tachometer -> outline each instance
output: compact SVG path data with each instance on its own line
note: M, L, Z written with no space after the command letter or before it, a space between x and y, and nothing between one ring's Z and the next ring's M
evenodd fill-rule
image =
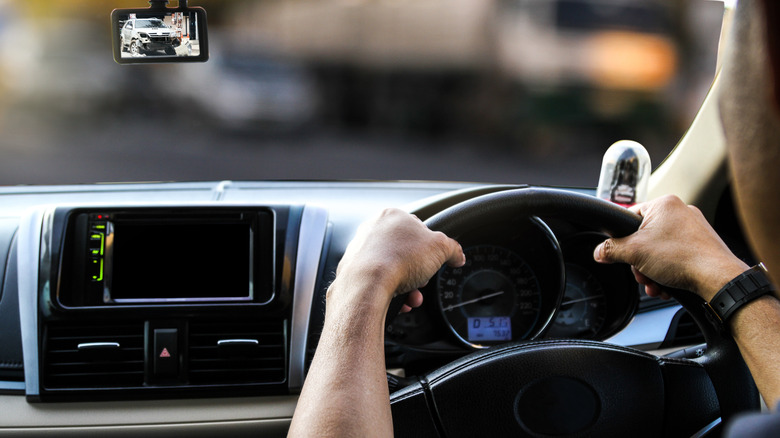
M441 311L445 320L455 335L466 344L476 347L481 347L528 337L539 320L542 296L539 280L529 264L513 251L502 247L490 245L483 245L465 249L467 264L459 268L446 267L440 271L438 278L438 296Z
M566 263L566 285L564 297L557 315L547 334L550 338L594 338L604 325L607 311L607 303L606 294L600 282L588 271L584 268L574 264Z

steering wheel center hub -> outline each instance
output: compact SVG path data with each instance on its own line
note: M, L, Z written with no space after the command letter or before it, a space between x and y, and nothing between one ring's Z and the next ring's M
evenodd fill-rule
M550 376L533 381L520 391L515 401L515 412L518 423L523 427L534 433L553 436L577 434L583 432L595 423L601 410L601 401L592 387L583 381L565 376Z

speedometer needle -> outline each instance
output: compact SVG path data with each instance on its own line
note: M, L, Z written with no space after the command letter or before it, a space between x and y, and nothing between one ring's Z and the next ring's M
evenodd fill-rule
M577 299L575 299L567 301L561 303L561 306L566 305L587 301L604 297L604 295L596 295L598 296L593 296Z
M500 295L504 293L504 291L497 291L499 292L492 293L481 297L466 301L456 304L449 306L443 309L446 311L450 311L456 308L466 305L474 303Z

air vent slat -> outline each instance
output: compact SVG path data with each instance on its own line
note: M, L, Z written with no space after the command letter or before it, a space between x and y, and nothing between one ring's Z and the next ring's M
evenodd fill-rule
M191 375L191 380L200 384L210 384L211 381L215 381L221 384L250 383L283 383L285 378L285 373L284 369L280 369L279 371L267 372L263 370L245 370L241 372L234 370L225 371L213 370L193 372Z
M44 386L51 389L64 388L72 389L119 388L144 385L144 330L143 323L134 324L122 324L118 325L100 324L51 325L46 327L46 334L44 356ZM119 343L119 348L107 350L78 350L78 344L109 342Z
M197 346L195 347L191 347L190 354L194 357L202 355L212 356L213 355L220 351L227 350L218 347L204 346ZM273 352L283 353L283 348L279 345L259 345L257 346L247 347L246 350L253 350L264 355L275 353Z
M77 349L69 349L65 350L48 350L48 353L52 355L62 355L71 354L75 355L82 354L88 354L88 351L81 351ZM134 354L143 353L143 348L122 348L120 347L122 352ZM104 353L111 353L113 350L100 351L102 350L95 350Z
M134 335L122 334L107 334L103 335L99 334L91 334L90 336L91 338L100 339L119 338L132 339L136 337ZM84 336L72 335L67 336L52 336L49 341L72 340L82 340Z
M286 321L280 320L271 322L267 321L259 322L254 320L238 321L215 321L204 323L191 323L189 331L189 369L190 381L195 384L265 383L282 383L286 381ZM257 345L251 343L218 346L218 342L233 339L258 340Z
M72 378L78 378L113 377L127 377L134 374L139 375L143 378L143 372L130 372L119 371L115 372L108 372L92 373L88 372L78 373L52 373L51 377Z
M280 357L274 357L272 358L236 361L232 360L217 359L195 360L191 362L196 365L196 369L206 369L207 367L222 368L232 368L236 369L241 368L263 368L267 366L272 368L284 359Z
M86 362L78 363L60 363L50 364L49 368L52 375L59 374L81 374L85 373L98 374L108 374L112 372L133 372L139 369L143 370L143 361L119 363L114 362L110 363L113 371L109 372L104 371L109 363L90 363ZM72 369L72 373L68 371Z
M210 368L206 368L191 372L194 376L199 373L224 373L240 371L266 373L272 373L276 372L280 373L285 370L282 368L267 368L247 367L243 367L235 366L237 367L225 368L220 367Z

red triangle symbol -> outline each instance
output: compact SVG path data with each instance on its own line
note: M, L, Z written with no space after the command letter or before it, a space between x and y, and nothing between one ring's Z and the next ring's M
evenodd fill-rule
M163 349L159 357L162 358L170 358L171 356L167 349L168 348L163 348Z

